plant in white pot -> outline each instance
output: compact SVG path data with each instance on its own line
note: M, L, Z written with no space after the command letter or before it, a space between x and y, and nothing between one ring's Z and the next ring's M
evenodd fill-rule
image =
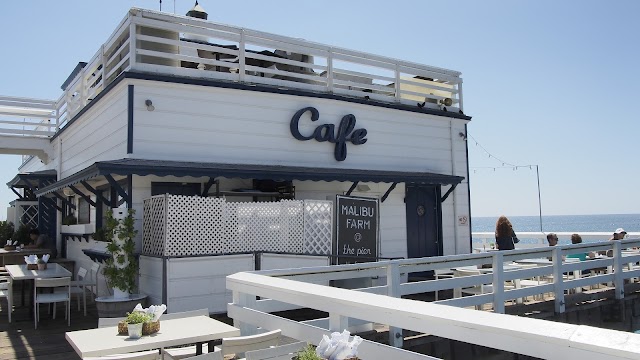
M135 248L135 244L134 240L137 234L134 217L135 212L132 208L127 211L122 209L116 209L107 211L107 219L104 234L105 240L109 242L107 246L107 251L111 256L106 261L104 273L107 282L113 289L115 299L121 299L128 298L135 288L137 273L138 275L138 263L134 255Z
M129 338L134 339L138 339L142 337L143 325L152 319L152 315L142 312L135 311L131 313L128 313L125 321L127 324Z

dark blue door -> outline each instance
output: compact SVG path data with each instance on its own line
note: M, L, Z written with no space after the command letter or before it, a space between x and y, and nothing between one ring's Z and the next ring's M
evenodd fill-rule
M441 217L440 200L440 186L407 186L405 199L406 205L407 231L407 258L429 257L442 255Z

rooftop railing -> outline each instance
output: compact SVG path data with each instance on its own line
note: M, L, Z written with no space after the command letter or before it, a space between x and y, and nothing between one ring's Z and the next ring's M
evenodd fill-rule
M640 353L640 336L611 330L504 315L506 301L551 293L556 313L565 312L565 293L573 289L610 283L615 299L624 299L624 283L640 276L640 252L634 249L640 246L640 239L594 243L427 258L398 260L327 267L276 270L234 274L227 278L227 288L233 291L233 303L228 305L228 313L244 333L252 333L258 327L269 330L279 328L283 330L283 334L303 341L318 342L321 334L368 322L386 324L390 327L389 344L402 347L402 329L410 330L473 344L546 359L574 358L589 359L637 358ZM402 299L406 295L486 286L491 285L490 290L475 295L442 300L431 303ZM463 267L479 269L488 264L491 269L474 275L456 276L444 279L407 282L406 277L409 273L435 272ZM316 321L297 322L281 318L270 313L299 307L310 308L330 313L324 323ZM365 342L363 348L363 358L380 358L413 359L423 355L412 353L396 353L380 344ZM379 279L380 284L351 290L328 287L330 280ZM588 261L566 262L565 256L587 252L602 252L610 255ZM508 264L529 259L545 260L550 257L549 265L515 267ZM548 280L521 287L506 287L505 283L544 277ZM460 308L487 304L492 304L493 313ZM598 269L592 276L582 277L568 275ZM621 340L616 343L602 340L613 338Z
M369 100L403 104L440 109L448 106L448 111L462 111L462 80L459 72L418 64L386 57L319 44L299 39L215 23L199 19L147 10L132 8L110 37L67 88L57 104L60 128L125 70L253 84L328 93Z

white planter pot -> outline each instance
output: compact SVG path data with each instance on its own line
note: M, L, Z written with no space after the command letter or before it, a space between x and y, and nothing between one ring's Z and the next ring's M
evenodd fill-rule
M140 323L136 324L127 324L129 338L134 339L138 339L142 337L142 333L143 323Z
M116 299L125 299L129 298L129 293L118 288L114 287L113 290L113 298Z

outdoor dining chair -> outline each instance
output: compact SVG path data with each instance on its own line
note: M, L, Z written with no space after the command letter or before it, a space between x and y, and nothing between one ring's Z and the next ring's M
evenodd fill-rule
M87 277L87 272L86 268L80 267L76 275L76 280L71 281L71 294L77 296L78 307L78 311L80 311L80 299L81 295L84 308L84 316L88 315L87 314L86 297L86 288L87 284L85 281Z
M273 346L277 346L280 340L281 330L275 330L256 335L244 336L229 338L223 338L221 346L215 348L215 352L220 352L222 356L234 355L242 358L242 354L248 351L264 349ZM190 346L190 347L166 349L164 351L165 359L171 359L173 360L189 358L195 354L196 350L195 346ZM203 352L208 349L203 348Z
M296 354L307 346L307 342L296 342L294 343L265 349L250 351L245 352L246 360L289 360Z
M212 353L208 353L187 358L189 359L187 360L225 360L220 352L214 352Z
M40 315L39 304L45 303L46 304L54 304L53 317L55 320L56 312L55 304L59 302L66 302L65 313L68 324L70 327L70 304L71 300L70 291L70 280L69 276L64 278L54 278L46 279L36 278L34 282L34 322L36 330L38 324ZM45 292L39 292L38 289L43 289L47 290L54 289L53 293ZM56 288L66 289L66 291L55 291Z
M7 300L7 304L8 322L11 323L11 318L13 306L12 279L8 276L0 276L0 298L4 298Z
M132 353L118 354L110 355L99 357L86 357L82 360L161 360L160 354L158 350L150 350L146 351Z

